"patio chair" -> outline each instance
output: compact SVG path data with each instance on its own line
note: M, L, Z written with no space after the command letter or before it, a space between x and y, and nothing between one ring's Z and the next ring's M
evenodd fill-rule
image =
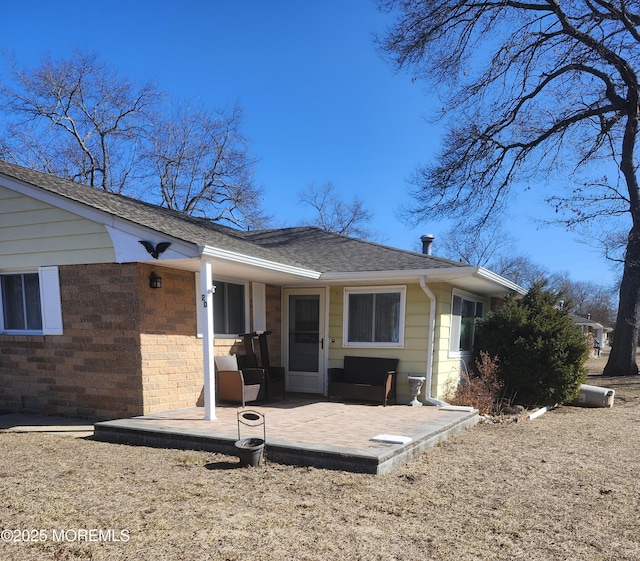
M267 337L271 332L266 331L259 333L255 332L251 333L242 334L245 351L245 355L238 355L238 361L244 371L244 367L259 367L264 370L266 377L267 400L278 398L284 399L285 395L285 367L270 365ZM255 351L254 343L256 338L258 339L259 347L260 362L258 362L258 357Z
M257 368L245 368L240 370L235 356L226 356L224 357L215 357L216 366L217 390L216 394L219 401L224 402L236 402L241 403L243 407L249 402L258 401L264 401L266 396L266 390L265 373L263 369Z

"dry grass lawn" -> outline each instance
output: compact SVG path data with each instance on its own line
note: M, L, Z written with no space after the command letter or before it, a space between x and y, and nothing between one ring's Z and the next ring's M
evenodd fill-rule
M634 560L640 559L640 483L637 472L640 461L640 378L606 379L596 375L587 382L617 390L613 409L560 408L531 421L479 425L432 449L400 469L383 477L273 465L257 468L234 468L235 459L208 453L130 447L56 435L1 433L0 438L0 513L2 524L0 560L155 560L418 560ZM604 367L605 358L591 364L594 372Z

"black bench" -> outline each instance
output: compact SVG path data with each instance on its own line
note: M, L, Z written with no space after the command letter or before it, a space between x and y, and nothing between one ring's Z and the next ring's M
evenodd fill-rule
M394 358L383 358L344 356L344 368L328 368L328 393L329 397L367 401L381 402L385 407L390 399L395 400L395 380L396 370L399 360Z

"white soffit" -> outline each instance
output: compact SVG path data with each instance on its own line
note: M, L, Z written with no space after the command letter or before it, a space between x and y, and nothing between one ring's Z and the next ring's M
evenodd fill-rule
M113 244L116 255L116 262L120 263L133 262L158 261L158 262L193 258L197 258L196 246L172 238L163 234L145 229L132 227L116 227L105 225ZM155 260L140 242L142 240L150 242L154 247L161 242L172 242L170 246Z

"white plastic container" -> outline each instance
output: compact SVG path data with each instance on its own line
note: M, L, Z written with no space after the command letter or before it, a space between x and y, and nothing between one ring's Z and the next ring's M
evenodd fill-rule
M578 397L572 404L587 407L613 407L615 391L612 389L583 384L580 388L580 392Z

